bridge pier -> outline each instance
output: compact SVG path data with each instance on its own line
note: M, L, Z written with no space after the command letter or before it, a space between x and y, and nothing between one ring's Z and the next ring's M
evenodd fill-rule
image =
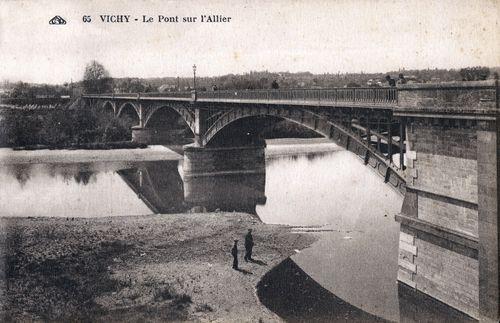
M406 185L407 189L401 213L395 219L401 223L400 229L398 281L482 321L497 322L499 318L499 261L498 182L498 113L496 100L497 86L490 83L477 84L458 83L450 85L409 85L399 89L399 107L395 112L408 126L406 146L407 156Z
M188 205L202 207L212 212L216 207L224 211L233 211L248 212L256 215L255 205L264 203L266 199L264 191L265 187L265 155L264 146L218 147L220 148L200 147L193 144L184 146L183 174L184 188L184 199ZM232 188L230 192L226 191L228 187Z
M183 174L185 179L196 177L223 175L246 174L260 174L265 173L265 155L264 146L217 147L199 147L194 144L184 146Z

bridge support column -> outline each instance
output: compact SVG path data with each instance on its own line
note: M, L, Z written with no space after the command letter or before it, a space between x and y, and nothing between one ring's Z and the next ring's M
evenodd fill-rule
M139 125L137 125L141 128L144 128L145 120L145 109L141 103L139 101L138 103L138 107Z
M208 110L200 108L195 108L194 134L194 142L195 146L199 147L203 147L204 146L203 139L203 135L206 131L207 130L207 126Z
M377 151L381 151L381 140L380 136L377 136ZM377 133L380 134L381 132L380 123L380 119L377 119Z

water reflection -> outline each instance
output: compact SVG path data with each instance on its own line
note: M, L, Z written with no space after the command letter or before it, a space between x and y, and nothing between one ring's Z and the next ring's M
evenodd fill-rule
M18 164L6 165L0 169L0 180L7 185L0 186L0 201L3 205L0 216L46 216L79 217L137 215L156 213L210 212L214 211L245 212L256 215L256 205L265 203L265 173L255 174L238 174L182 178L182 163L175 160L129 163L123 162L64 164Z
M91 163L87 164L23 164L5 165L0 168L0 180L3 184L0 188L0 216L24 216L73 217L93 217L131 215L143 215L151 213L150 209L131 191L116 172L117 170L134 166L127 163Z
M185 192L184 196L186 204L198 211L202 210L208 212L217 210L230 212L234 211L239 212L245 212L250 214L257 215L256 206L265 204L266 200L265 191L265 173L253 174L207 176L186 178L184 184Z
M135 168L120 170L117 172L123 180L129 187L150 209L154 213L177 213L186 211L184 204L183 182L179 174L177 161L162 161L158 162L149 162L137 164Z

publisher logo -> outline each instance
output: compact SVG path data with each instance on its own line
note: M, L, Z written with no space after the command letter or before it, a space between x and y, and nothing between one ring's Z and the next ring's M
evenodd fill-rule
M50 25L65 25L66 23L66 21L60 16L57 15L53 17L49 22Z

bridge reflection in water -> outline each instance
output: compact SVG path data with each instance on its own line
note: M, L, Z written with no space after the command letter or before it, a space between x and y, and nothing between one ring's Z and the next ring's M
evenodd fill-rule
M139 164L138 168L121 170L117 172L126 183L149 208L154 213L207 212L219 211L232 212L244 212L256 215L256 205L265 203L266 199L265 192L265 168L258 173L249 174L245 172L239 174L235 172L230 174L216 174L201 176L193 176L182 178L183 173L178 161L156 161Z

